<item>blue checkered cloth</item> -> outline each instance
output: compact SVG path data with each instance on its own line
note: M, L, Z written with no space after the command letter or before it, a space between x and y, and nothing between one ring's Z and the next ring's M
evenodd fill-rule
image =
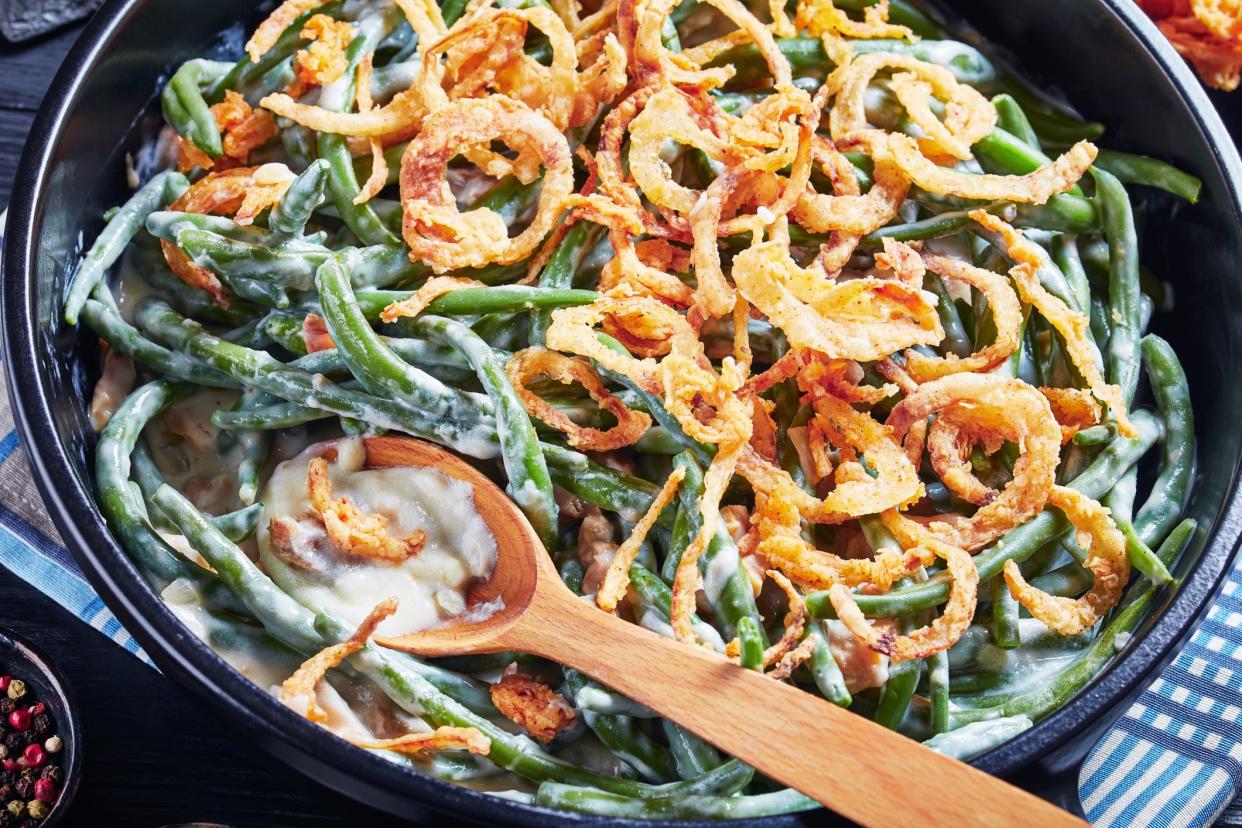
M1218 821L1236 825L1242 809L1229 807L1242 787L1242 659L1242 559L1236 563L1219 598L1172 664L1151 684L1090 753L1079 774L1079 797L1089 820L1098 828L1129 828L1133 826L1196 828Z
M1241 787L1242 685L1242 563L1190 643L1089 755L1080 773L1079 792L1085 812L1097 828L1200 828L1211 824L1242 825L1242 806L1228 807ZM89 585L49 521L33 483L13 425L7 397L0 397L0 516L0 563L153 668L151 661ZM0 236L5 215L0 212Z

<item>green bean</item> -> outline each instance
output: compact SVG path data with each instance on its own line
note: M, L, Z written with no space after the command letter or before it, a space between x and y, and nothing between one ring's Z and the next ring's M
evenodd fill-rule
M1123 183L1148 186L1163 190L1184 199L1192 204L1197 203L1202 187L1200 179L1158 159L1106 149L1099 149L1094 163L1096 167L1110 173Z
M420 414L397 402L358 392L280 362L265 353L229 343L204 331L200 326L180 316L159 300L149 299L140 304L135 315L139 324L174 347L229 375L242 384L254 387L280 398L320 408L333 414L363 421L377 427L401 431L441 443L471 456L486 458L495 456L494 433L489 435L482 425L467 426Z
M367 391L377 396L393 398L417 410L462 423L482 422L483 416L493 413L493 404L487 396L463 392L450 388L420 369L406 362L373 331L355 300L350 281L350 259L347 252L323 263L317 272L317 286L327 325L344 363Z
M1095 122L1086 122L1057 105L1051 103L1041 95L1013 78L1005 78L1000 85L1022 108L1033 128L1044 144L1071 144L1080 140L1095 140L1104 134L1105 125Z
M1124 402L1127 406L1132 402L1138 383L1140 362L1139 358L1140 320L1139 252L1133 214L1128 194L1116 177L1102 170L1093 168L1092 173L1097 189L1097 198L1103 211L1106 237L1109 245L1109 316L1112 323L1108 346L1108 381L1121 387Z
M640 563L633 563L630 569L631 584L643 604L650 607L660 614L665 623L671 618L671 590L666 583ZM691 626L701 639L711 644L715 650L723 650L724 643L712 627L700 619L697 614L691 614Z
M424 315L411 322L415 331L430 338L453 346L470 362L489 397L495 412L495 425L507 478L507 490L549 548L555 546L557 509L546 459L530 418L505 374L504 363L488 345L462 323L443 317Z
M1156 554L1141 538L1132 523L1128 520L1118 520L1114 519L1126 539L1126 551L1131 564L1155 584L1165 585L1173 582L1173 578L1165 565Z
M1042 246L1036 244L1030 246L1038 259L1036 273L1042 286L1069 306L1071 310L1082 311L1072 290L1065 276ZM1009 248L1001 234L979 227L973 231L988 241L995 249L1008 255Z
M1169 533L1156 552L1158 558L1167 565L1172 564L1193 536L1197 530L1198 522L1193 518L1187 518L1182 521Z
M598 237L596 226L581 220L568 229L560 243L541 271L539 277L539 287L546 289L572 289L574 275L587 251L591 248ZM550 310L537 310L531 316L529 341L532 346L543 346L547 329L551 322Z
M136 234L142 229L149 214L176 199L190 185L184 176L172 170L155 175L146 185L136 191L111 217L71 276L66 291L64 318L71 325L77 324L82 307Z
M904 720L920 678L921 661L914 660L903 662L890 666L888 678L883 687L878 705L873 718L878 724L893 730L898 729Z
M287 237L294 237L302 235L308 222L315 211L325 200L325 190L329 168L326 161L319 159L310 163L291 184L275 206L270 211L268 218L268 229Z
M1007 93L1002 93L993 97L991 102L996 109L998 118L998 126L1033 149L1040 150L1040 144L1039 139L1021 106L1013 96Z
M270 434L263 430L244 430L237 435L242 457L237 467L238 497L241 503L248 506L254 503L258 493L259 477L269 458L272 443ZM248 388L242 395L234 409L238 411L246 411L254 408L267 396Z
M991 589L992 611L992 637L995 644L1004 649L1015 649L1021 646L1019 627L1019 604L1010 591L1003 577L998 577L992 580Z
M1194 417L1185 373L1171 346L1155 334L1144 337L1141 344L1143 362L1165 426L1162 466L1148 498L1139 511L1134 524L1139 535L1146 543L1156 543L1168 532L1185 508L1194 478L1196 461L1195 452Z
M677 769L675 761L668 749L653 740L638 728L633 717L599 713L579 706L584 721L605 746L644 777L657 782L666 782L677 778ZM566 684L575 698L590 682L580 671L565 669Z
M923 284L925 289L935 294L938 300L936 307L945 335L943 343L951 354L961 357L969 356L973 351L972 343L966 332L956 307L941 277L929 271L924 277Z
M605 467L581 454L553 444L544 443L543 450L553 481L571 494L589 503L619 514L626 520L637 522L647 510L658 491L658 487L644 480ZM671 510L665 510L657 524L668 529L672 522Z
M483 288L465 288L440 296L429 304L424 313L443 316L467 316L495 313L510 313L571 307L590 304L600 296L594 291L563 288L553 288L513 285L503 285ZM410 291L368 289L359 291L357 301L368 319L376 320L384 307L410 297Z
M723 762L718 752L713 747L683 728L664 718L660 723L666 740L676 763L679 776L684 780L698 779L720 766Z
M1089 497L1100 498L1151 447L1160 435L1159 423L1148 412L1136 411L1131 417L1139 437L1133 440L1119 436L1069 485ZM1010 531L998 541L973 557L981 581L989 581L999 575L1006 560L1021 562L1032 555L1045 544L1067 532L1070 524L1061 516L1047 510L1027 523ZM885 595L856 595L856 601L868 617L890 618L905 616L933 608L947 600L949 593L949 578L942 574L931 577L927 582L913 586L894 589ZM809 593L806 600L808 612L816 617L830 617L832 610L825 591Z
M129 356L136 362L167 377L206 386L226 388L236 388L238 383L225 374L213 369L190 357L169 350L151 341L122 319L120 314L103 302L89 298L82 310L82 319L96 334L118 352Z
M1103 444L1112 439L1115 434L1114 429L1107 425L1098 425L1076 432L1072 440L1075 446L1094 446Z
M757 620L749 616L744 616L737 621L736 631L739 643L739 662L743 668L748 669L762 671L764 666L763 658L765 649L764 632Z
M1130 603L1119 610L1103 628L1098 636L1074 662L1049 682L1032 691L1021 693L997 705L954 710L950 718L954 727L1001 716L1027 716L1033 719L1038 719L1059 707L1097 675L1100 669L1117 651L1118 636L1131 632L1142 618L1159 588L1151 584L1136 595ZM958 696L959 705L969 699Z
M173 75L163 89L161 96L165 120L184 138L188 139L200 150L213 158L220 158L223 154L220 130L203 94L203 86L212 84L227 73L227 66L213 61L196 59L185 62Z
M236 328L252 320L263 313L258 307L244 300L232 298L227 309L222 307L205 291L182 282L169 268L160 249L146 250L135 248L130 260L138 274L151 290L164 298L181 313L201 322Z
M399 246L403 243L380 218L370 203L355 204L354 200L360 190L345 135L323 132L317 136L319 158L328 164L327 189L333 205L347 226L364 244ZM357 33L344 52L348 67L339 79L322 87L318 104L323 109L345 113L352 108L356 83L355 69L365 54L372 51L387 31L396 25L399 12L395 7L386 7L378 16L362 20L355 28Z
M791 789L749 796L687 796L652 799L639 799L582 787L546 782L539 787L534 800L536 805L620 819L698 820L703 819L752 819L818 808L820 804Z
M811 658L808 663L811 675L819 691L825 698L841 707L849 707L852 702L852 697L846 685L843 674L829 646L827 634L822 621L813 621L808 624L808 636L812 636L815 642Z
M1055 239L1053 247L1053 258L1069 285L1079 309L1089 309L1091 302L1091 288L1079 255L1076 238L1069 235L1061 235Z

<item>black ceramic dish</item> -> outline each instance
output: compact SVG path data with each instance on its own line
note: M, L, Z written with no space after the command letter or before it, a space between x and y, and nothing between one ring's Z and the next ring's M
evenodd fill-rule
M436 810L474 821L546 826L590 823L582 817L510 803L408 772L308 724L229 668L181 625L139 577L101 519L94 502L91 467L93 436L85 415L97 355L90 341L59 322L65 274L81 252L82 236L94 237L103 210L123 199L125 152L135 150L152 123L157 85L169 68L219 42L219 32L253 22L254 4L237 0L185 4L170 0L110 0L84 33L59 73L31 133L13 196L4 258L3 323L10 389L43 496L63 536L100 593L164 671L207 700L274 754L324 783L386 810L414 818ZM1190 511L1205 528L1178 566L1181 587L1168 592L1116 661L1076 698L1018 738L974 760L977 767L1032 782L1072 767L1183 637L1217 587L1242 531L1242 500L1235 492L1242 440L1235 413L1242 409L1242 262L1242 167L1232 141L1191 73L1129 0L1027 0L1015 3L957 0L950 8L1021 61L1024 74L1063 89L1084 113L1109 125L1108 145L1166 158L1204 178L1204 195L1198 207L1162 203L1145 236L1144 263L1177 285L1177 313L1154 324L1176 347L1190 373L1201 449L1201 476ZM828 821L823 813L760 821L767 826L794 826ZM900 795L894 796L894 819L900 818Z
M63 777L59 796L49 814L40 824L48 828L59 824L69 810L80 780L82 759L81 732L71 689L66 678L60 669L30 643L5 630L0 630L0 674L7 674L24 682L27 687L27 700L44 702L55 722L55 731L64 743L59 761Z

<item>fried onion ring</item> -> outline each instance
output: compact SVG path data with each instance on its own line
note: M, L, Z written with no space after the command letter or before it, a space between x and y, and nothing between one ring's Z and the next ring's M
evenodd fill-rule
M1097 502L1073 489L1057 486L1050 494L1048 502L1063 512L1078 531L1089 536L1091 541L1084 566L1092 572L1093 584L1089 591L1077 599L1050 595L1028 584L1015 561L1005 561L1004 576L1012 595L1038 619L1055 632L1064 636L1077 635L1096 623L1106 612L1117 604L1130 574L1130 563L1127 555L1125 538L1109 516L1109 511Z
M643 412L630 409L621 400L606 389L595 370L584 360L570 357L541 348L529 348L513 354L506 364L506 374L528 413L567 435L570 446L589 451L611 451L634 444L651 426L651 417ZM566 415L553 407L528 389L526 383L538 376L545 376L561 383L578 382L598 405L616 418L618 424L605 431L579 426Z
M281 686L281 700L287 705L304 702L304 716L311 721L324 722L328 717L315 701L315 687L328 671L340 665L347 657L362 650L379 625L396 611L398 603L396 598L389 598L376 606L366 617L351 636L345 641L325 648L302 663L299 667Z
M887 422L897 439L903 439L913 426L937 411L948 411L958 426L1018 444L1023 450L1015 463L1013 480L990 502L976 511L969 521L955 527L941 521L931 525L945 541L969 551L981 548L1011 529L1028 521L1043 509L1055 480L1055 472L1060 460L1060 429L1044 396L1022 381L993 374L958 374L950 375L922 385L893 408Z
M487 98L456 101L430 116L403 154L400 187L404 207L403 236L411 251L411 260L425 262L437 273L492 263L511 264L528 256L556 223L561 205L573 189L572 165L567 141L551 122L521 103L497 94ZM512 142L518 150L529 146L543 162L545 171L535 219L522 233L510 239L505 221L491 209L481 208L461 213L456 208L454 196L445 177L448 162L466 147L484 147L496 138Z

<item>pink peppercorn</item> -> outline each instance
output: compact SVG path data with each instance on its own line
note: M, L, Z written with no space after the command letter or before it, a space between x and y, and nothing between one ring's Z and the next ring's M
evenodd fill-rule
M24 749L23 756L29 767L40 767L46 760L46 754L43 748L37 744L30 744Z
M4 759L2 762L3 769L7 772L13 772L21 769L16 759Z
M42 802L49 803L53 800L56 794L55 786L54 782L50 779L43 778L36 781L34 787L34 795L37 800Z
M13 678L9 675L0 675L0 693L7 692L9 686Z
M29 707L28 710L31 716L34 717L38 716L44 713L46 708L43 702L37 702Z
M24 731L30 726L32 718L28 710L18 709L9 714L8 721L9 725L16 730L20 731Z

